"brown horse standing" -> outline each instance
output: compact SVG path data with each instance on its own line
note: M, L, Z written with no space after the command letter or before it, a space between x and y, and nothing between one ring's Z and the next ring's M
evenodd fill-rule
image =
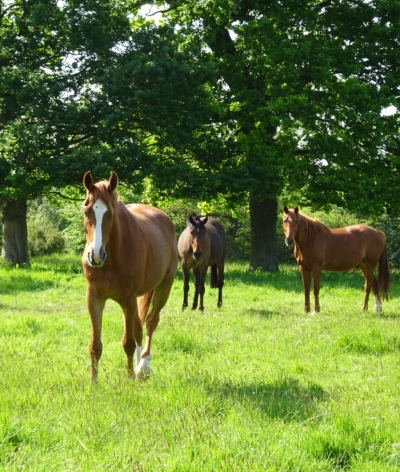
M225 238L224 229L220 222L212 218L208 217L201 218L200 216L193 214L187 218L187 227L180 236L178 243L178 249L181 261L184 283L184 289L183 308L188 307L188 299L190 270L192 270L194 275L195 292L192 307L196 310L200 294L200 302L199 309L204 311L203 299L205 291L205 280L207 272L209 266L211 266L210 283L210 288L219 288L217 307L222 306L222 290L224 283Z
M83 182L87 192L87 197L84 203L84 226L87 242L82 259L83 270L87 281L86 300L91 322L91 338L89 346L89 354L91 358L91 379L96 380L98 371L98 362L102 353L101 333L102 329L102 315L106 300L112 298L122 307L124 318L124 333L122 342L127 358L127 367L128 375L133 375L133 356L136 349L136 377L146 377L150 372L150 350L152 337L158 323L160 311L167 301L177 268L177 254L175 228L168 216L159 209L143 204L124 205L119 199L116 190L118 178L113 171L109 180L94 184L91 172L86 172ZM147 331L145 345L142 351L142 326L146 320ZM142 297L138 305L137 297Z
M310 312L310 295L311 273L314 279L315 313L320 312L319 296L321 271L342 272L350 270L356 267L360 268L365 278L365 296L363 309L367 311L369 295L372 287L375 298L375 311L382 311L381 297L388 300L391 280L389 270L385 235L380 231L362 224L336 229L330 229L318 221L307 217L298 212L298 207L289 210L285 204L283 219L285 241L287 245L295 244L294 254L302 274L305 297L305 311ZM378 281L373 272L378 265Z

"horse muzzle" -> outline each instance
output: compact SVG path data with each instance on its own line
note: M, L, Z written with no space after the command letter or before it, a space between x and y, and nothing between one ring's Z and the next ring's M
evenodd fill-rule
M286 238L285 240L285 244L288 246L292 246L294 243L294 239L292 238Z
M93 252L88 252L87 257L89 264L92 267L102 267L106 259L106 253L105 251L101 251L100 253L100 257L96 257L94 256L94 252L92 251Z
M201 259L202 255L202 252L194 252L193 254L193 258L197 261Z

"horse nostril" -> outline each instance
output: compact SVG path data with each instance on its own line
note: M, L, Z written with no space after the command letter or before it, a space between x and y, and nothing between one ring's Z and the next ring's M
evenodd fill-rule
M285 244L288 246L294 245L293 244L293 239L286 238L285 240Z

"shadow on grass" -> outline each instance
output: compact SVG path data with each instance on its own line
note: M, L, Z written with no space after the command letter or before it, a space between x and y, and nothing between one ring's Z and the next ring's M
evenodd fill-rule
M254 316L259 316L265 318L272 318L274 312L267 310L251 308L247 310L246 309L246 314L248 314Z
M5 278L3 276L0 286L0 294L12 294L17 292L26 291L30 292L35 291L44 290L52 287L56 284L54 280L38 280L34 278L31 274L23 273L18 275L14 274L9 277Z
M222 400L230 399L228 400L256 409L272 419L277 419L287 422L293 422L316 421L321 417L317 414L318 410L318 402L325 400L327 396L323 389L318 385L311 383L303 386L298 379L287 377L271 383L251 384L241 385L233 384L229 380L219 387L219 393ZM214 384L210 389L214 394L216 389Z

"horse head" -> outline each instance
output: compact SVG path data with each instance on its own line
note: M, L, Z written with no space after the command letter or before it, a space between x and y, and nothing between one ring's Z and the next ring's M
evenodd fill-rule
M285 238L285 243L289 246L293 245L297 231L298 227L298 219L299 211L297 205L294 209L290 209L284 204L283 226Z
M117 207L118 197L115 191L118 183L118 178L116 173L112 172L109 180L94 184L90 170L84 175L83 184L87 191L87 197L83 205L84 221L84 227L87 243L86 247L87 251L87 259L90 266L95 267L100 267L104 264L107 255L105 249L110 236Z
M197 261L201 259L203 253L203 249L205 238L206 232L206 228L205 226L208 220L208 217L203 217L202 219L199 215L193 214L187 218L187 224L189 228L190 234L190 244L192 248L193 252L193 258Z

